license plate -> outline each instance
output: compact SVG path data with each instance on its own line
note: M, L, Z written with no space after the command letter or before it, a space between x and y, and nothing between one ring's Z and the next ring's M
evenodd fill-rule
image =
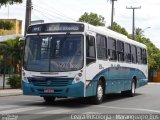
M54 93L54 90L52 89L44 89L44 92L47 93Z

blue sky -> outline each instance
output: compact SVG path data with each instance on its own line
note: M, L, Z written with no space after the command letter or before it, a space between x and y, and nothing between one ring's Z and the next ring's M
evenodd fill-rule
M45 22L66 21L75 21L85 12L92 12L96 13L105 17L106 25L106 26L110 25L111 13L111 6L110 2L107 2L107 0L32 0L33 4L32 16L32 20L36 20L40 19L45 20ZM144 29L148 27L152 27L150 28L145 30L144 33L145 36L151 39L152 42L159 48L160 48L160 36L159 32L160 28L160 17L159 13L160 9L160 0L117 0L115 3L115 8L114 21L121 25L121 26L126 28L129 33L132 33L132 10L130 10L126 9L126 6L130 7L131 5L134 6L141 6L142 8L135 11L135 27L140 27L138 28ZM9 18L15 18L19 19L24 20L25 16L25 8L26 0L24 0L23 4L20 4L9 6ZM8 7L4 6L0 8L0 18L8 18ZM23 21L23 25L24 27L24 23Z

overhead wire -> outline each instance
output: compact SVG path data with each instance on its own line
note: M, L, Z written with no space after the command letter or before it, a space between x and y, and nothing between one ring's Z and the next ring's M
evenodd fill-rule
M49 5L51 4L47 4L46 3L46 2L39 0L40 1L47 6L51 6L49 7L51 8L55 11L54 12L56 11L58 15L62 16L63 17L67 18L71 20L76 21L76 20L72 18L67 16L63 13L59 11L52 6Z
M37 3L39 3L39 1L37 0L36 5L35 3L32 2L32 10L34 11L32 15L35 14L33 15L40 19L40 16L36 15L34 12L38 13L39 14L43 17L45 17L42 19L46 18L50 20L50 21L54 21L55 23L55 19L64 20L66 21L68 18L68 20L77 21L73 19L69 17L68 17L54 8L52 7L51 6L49 10L48 8L50 7L43 8L45 7L43 7L38 4ZM26 7L26 4L24 3L21 4L22 7ZM43 2L47 7L48 5L47 4ZM53 14L54 11L55 14Z
M56 15L59 15L56 17L60 18L64 18L63 19L65 18L65 20L68 19L68 20L77 21L75 20L74 19L67 16L62 13L54 8L52 7L54 6L50 7L45 7L47 8L42 7L38 4L36 3L39 3L40 0L36 0L39 1L34 3L34 8L35 6L37 10L38 9L41 8L42 10L47 12L49 14L50 12L50 15L54 16L53 15L53 11ZM48 6L48 4L46 4L47 3L40 1L43 3L43 6L45 3L45 6ZM51 9L48 9L49 8ZM58 17L58 16L59 16L60 17ZM51 11L52 11L52 12L51 12Z
M55 22L55 20L54 19L47 16L45 12L37 10L38 9L33 8L33 10L34 10L40 14L44 17L45 17L49 19L50 19L50 20Z
M63 20L61 19L66 20L63 18L61 18L57 16L54 16L53 14L40 10L36 9L38 8L33 8L33 10L35 10L39 12L43 12L42 13L46 15L44 16L47 16L48 18L48 16L52 17L52 21L53 20L58 19ZM54 18L55 19L53 19L53 18Z
M41 11L37 10L34 8L31 9L33 10L42 16L47 18L51 20L52 21L54 21L54 19L50 18L47 16ZM40 17L40 16L34 14L35 13L31 12L33 13L32 16L33 14L35 15L33 16L37 16L39 19L43 19L41 18ZM19 6L24 7L26 8L26 5L22 4Z

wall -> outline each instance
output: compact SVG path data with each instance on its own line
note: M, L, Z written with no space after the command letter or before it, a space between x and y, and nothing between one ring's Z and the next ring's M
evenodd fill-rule
M158 71L154 71L153 74L153 80L151 81L156 82L160 82L160 70L156 70Z
M1 20L5 21L9 21L13 23L14 24L14 28L11 30L6 30L0 29L0 36L10 35L17 34L22 34L22 20L12 19L0 19Z

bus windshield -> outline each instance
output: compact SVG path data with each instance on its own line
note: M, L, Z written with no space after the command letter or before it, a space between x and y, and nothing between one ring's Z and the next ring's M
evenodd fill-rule
M25 70L31 71L42 72L58 72L73 71L81 69L83 66L83 57L84 59L83 52L83 35L79 35L67 34L62 35L58 34L59 35L44 35L28 36L26 39L25 48L24 59L24 63L23 65Z

